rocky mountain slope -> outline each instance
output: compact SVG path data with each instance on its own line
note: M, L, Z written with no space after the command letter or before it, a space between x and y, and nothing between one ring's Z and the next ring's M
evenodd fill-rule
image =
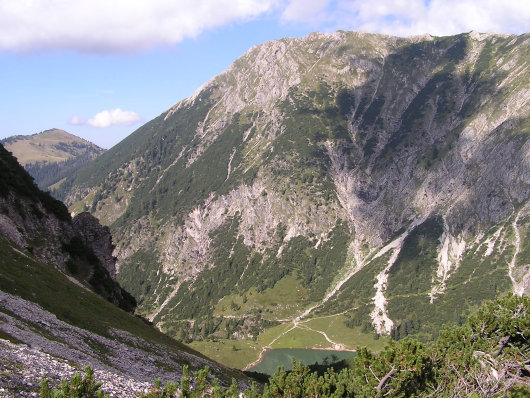
M426 36L403 38L342 31L331 35L315 33L300 39L285 39L256 46L192 95L151 121L65 182L63 195L74 212L89 210L109 225L117 243L118 279L139 301L138 310L163 330L214 354L228 340L246 343L236 346L254 359L264 347L301 346L350 349L387 333L398 339L410 333L426 341L435 338L441 323L458 322L483 300L508 291L529 294L530 150L529 34L518 36L471 33L448 37Z
M34 184L32 179L5 148L0 145L0 234L17 247L32 255L36 259L53 265L58 271L72 275L88 288L93 290L126 311L133 312L136 306L136 301L129 293L122 289L115 280L116 268L116 259L112 254L114 247L108 226L103 228L96 218L88 213L79 214L73 220L64 204L42 191Z
M49 129L37 134L26 136L19 135L0 140L1 144L16 157L20 164L34 177L37 184L42 190L49 190L67 175L83 166L104 152L103 148L60 129Z
M134 397L149 390L153 385L155 378L176 381L180 379L183 365L188 365L192 370L209 366L225 385L229 385L232 378L236 378L242 386L249 386L249 380L239 372L224 367L166 336L140 319L125 312L94 294L70 276L62 274L49 265L35 260L29 253L19 249L0 235L0 248L2 255L0 262L0 362L0 397L36 396L41 380L45 377L53 386L79 372L87 365L94 369L104 391L114 397Z
M0 145L0 276L0 370L0 397L36 396L42 378L47 378L53 385L90 365L104 384L102 388L113 396L133 397L151 387L155 379L178 380L186 363L194 370L208 365L224 384L230 384L233 377L248 386L248 379L241 373L221 366L189 348L162 334L144 320L132 315L136 302L115 280L116 258L111 254L114 248L108 227L101 226L98 220L88 213L81 213L72 220L65 205L39 190L13 156Z

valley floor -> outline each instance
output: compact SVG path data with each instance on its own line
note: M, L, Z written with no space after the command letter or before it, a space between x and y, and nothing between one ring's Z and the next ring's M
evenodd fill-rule
M344 323L344 314L329 315L302 320L290 320L268 330L262 334L255 340L230 340L226 339L195 341L190 344L191 347L211 358L224 364L229 364L233 367L247 370L256 365L267 350L282 348L297 348L346 351L354 351L357 346L365 346L375 351L381 350L389 338L383 337L376 339L372 333L362 333L361 327L351 328L346 327Z

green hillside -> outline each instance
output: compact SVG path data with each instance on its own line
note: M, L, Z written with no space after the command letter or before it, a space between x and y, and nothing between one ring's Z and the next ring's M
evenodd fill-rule
M0 389L2 395L35 394L41 378L47 375L55 379L62 377L68 369L79 370L90 365L117 385L127 389L127 396L142 391L142 386L153 381L155 376L167 378L182 375L184 365L194 369L208 366L223 385L229 385L234 378L243 385L248 385L248 378L240 372L216 363L189 347L160 332L148 321L131 313L136 305L135 299L114 280L115 260L112 256L112 241L107 228L101 226L97 219L87 213L71 218L64 204L38 189L29 175L17 162L15 158L0 145L0 293L0 343L2 347Z
M50 129L37 134L26 136L13 136L0 140L1 144L16 157L18 161L34 178L40 189L51 190L58 187L54 185L61 181L69 174L85 165L105 151L96 145L62 130L56 129Z
M530 119L528 83L530 37L471 33L447 37L428 36L404 38L343 31L332 34L314 34L298 39L282 39L254 47L197 92L160 115L64 182L61 195L74 213L90 211L110 227L117 244L118 279L138 300L138 313L152 320L160 329L229 364L236 356L241 366L251 363L268 347L338 347L353 349L360 341L378 349L389 336L398 339L411 335L425 341L434 341L443 323L460 323L486 299L512 291L519 295L529 293L528 225L530 221L528 166Z

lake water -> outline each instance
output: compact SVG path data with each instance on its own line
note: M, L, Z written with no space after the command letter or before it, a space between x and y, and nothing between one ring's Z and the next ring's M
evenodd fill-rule
M290 370L292 367L292 360L296 359L297 362L301 362L305 365L311 365L315 363L322 364L329 364L353 357L356 353L347 351L316 350L310 349L273 349L265 352L265 353L260 363L248 370L263 373L270 375L274 374L279 366L283 366L286 370Z

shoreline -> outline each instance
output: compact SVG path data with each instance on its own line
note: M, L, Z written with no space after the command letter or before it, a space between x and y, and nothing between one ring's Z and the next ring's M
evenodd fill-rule
M269 346L265 346L267 347L263 347L257 359L244 367L241 371L252 371L251 369L259 365L262 361L266 353L270 351L277 350L307 350L316 351L337 352L347 352L356 353L356 350L347 348L340 349L334 348L318 348L312 347L308 348L300 347L278 348L272 348Z

